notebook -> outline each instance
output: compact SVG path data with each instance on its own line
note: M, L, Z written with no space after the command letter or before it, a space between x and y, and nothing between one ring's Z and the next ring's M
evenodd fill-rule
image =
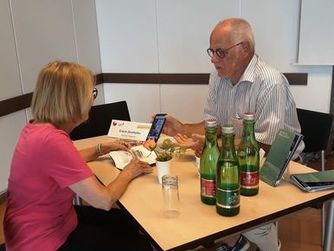
M302 190L306 192L312 192L324 190L329 189L333 189L334 187L334 170L326 170L326 171L306 173L298 174L294 174L290 176L290 182L298 187Z
M266 159L265 162L260 170L260 179L270 185L275 187L280 183L287 168L290 161L304 136L299 133L293 132L285 129L281 129L277 134Z

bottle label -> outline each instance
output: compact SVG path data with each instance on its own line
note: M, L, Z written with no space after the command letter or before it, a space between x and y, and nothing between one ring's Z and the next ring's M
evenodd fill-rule
M212 180L201 178L201 192L202 196L214 198L216 194L215 185L215 180Z
M219 207L227 209L238 208L240 205L240 188L231 190L229 189L225 189L217 188L217 195L216 199L217 201L216 205Z
M256 188L259 186L259 172L245 172L241 171L240 173L241 183L241 187L243 188L247 188L251 189Z

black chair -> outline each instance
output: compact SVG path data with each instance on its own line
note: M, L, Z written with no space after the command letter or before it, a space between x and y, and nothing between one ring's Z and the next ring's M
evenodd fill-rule
M305 149L303 151L301 161L303 164L307 164L310 160L314 159L315 153L321 152L321 171L325 171L325 151L327 147L330 137L332 129L333 117L331 114L318 112L307 110L297 108L298 119L300 123L301 127L301 132L304 136ZM328 209L328 205L324 204L322 207L322 243L324 244L327 240L324 239L325 215L327 210L333 210L333 208ZM331 215L334 213L330 211ZM332 224L330 228L333 228Z
M112 119L114 119L130 121L130 116L127 105L126 101L120 101L120 102L98 105L92 107L89 114L89 119L85 122L80 125L76 128L70 133L70 139L75 140L86 138L103 135L105 135L108 133Z
M321 164L322 170L324 170L325 160L325 152L330 137L333 119L333 115L326 113L324 113L313 111L297 108L298 119L300 123L301 127L301 132L304 136L305 150L304 148L303 153L312 153L311 157L314 156L314 153L321 153ZM307 160L302 160L305 165L309 160L305 159Z

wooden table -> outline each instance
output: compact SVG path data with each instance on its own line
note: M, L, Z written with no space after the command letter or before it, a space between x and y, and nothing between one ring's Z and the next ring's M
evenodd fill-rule
M284 216L308 207L319 207L323 202L334 199L334 191L332 190L310 193L303 192L296 187L283 180L281 184L275 188L260 181L259 195L252 197L241 196L240 214L233 217L223 217L217 214L214 206L204 205L200 200L200 187L198 175L196 169L194 156L186 155L179 159L173 159L171 169L173 174L179 175L180 215L176 218L165 218L162 213L162 196L161 185L157 182L156 172L136 178L129 185L127 190L119 201L121 206L134 218L150 238L155 246L162 250L182 250L195 247L223 237L245 231L276 220ZM112 162L107 156L89 164L95 174L105 185L116 177L119 171L113 167ZM76 141L76 145L79 149L90 145L110 140L105 136ZM290 173L310 172L315 170L291 161L289 169ZM329 251L331 247L332 224L328 224L324 250ZM332 210L330 209L328 222L332 222L333 218ZM333 202L330 207L333 208Z

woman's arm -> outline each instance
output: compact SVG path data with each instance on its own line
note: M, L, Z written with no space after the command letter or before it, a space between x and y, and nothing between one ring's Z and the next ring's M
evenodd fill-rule
M135 159L130 162L123 170L114 181L111 182L108 186L104 186L93 176L78 182L70 186L71 190L73 191L92 206L98 208L106 210L110 210L114 203L119 199L126 189L130 181L136 177L142 174L150 173L153 169L148 164Z
M110 152L111 151L120 150L124 150L126 151L130 149L130 144L124 141L114 141L110 142L96 145L88 148L83 149L79 151L83 159L87 162L92 161L98 158L99 156L104 155Z

